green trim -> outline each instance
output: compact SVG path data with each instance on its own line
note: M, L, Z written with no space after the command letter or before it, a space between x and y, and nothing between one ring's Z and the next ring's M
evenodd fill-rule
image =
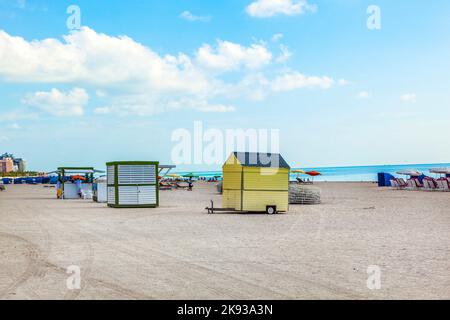
M114 205L108 204L108 207L115 208L123 208L127 209L136 208L156 208L159 206L157 205Z
M154 161L118 161L114 162L110 162L106 163L107 166L118 165L157 165L158 167L159 163L160 162Z
M159 207L159 176L159 162L157 162L155 163L156 169L156 206Z
M116 164L112 165L114 168L114 179L115 197L115 205L118 206L119 204L119 199L118 176L118 166L119 165Z

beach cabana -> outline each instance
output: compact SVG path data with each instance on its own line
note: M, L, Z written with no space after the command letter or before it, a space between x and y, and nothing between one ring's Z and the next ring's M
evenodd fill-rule
M120 208L153 208L159 206L159 186L158 184L159 162L151 161L129 161L127 162L111 162L107 163L107 182L108 186L107 195L107 202L109 207Z
M234 152L228 159L223 166L223 187L222 206L233 210L251 212L266 212L270 214L288 211L289 185L289 179L290 167L280 154L255 153L248 153Z
M92 193L92 189L94 177L94 174L99 173L104 173L104 171L97 170L92 167L60 167L55 171L48 174L58 174L57 189L57 197L61 199L80 199L83 193Z

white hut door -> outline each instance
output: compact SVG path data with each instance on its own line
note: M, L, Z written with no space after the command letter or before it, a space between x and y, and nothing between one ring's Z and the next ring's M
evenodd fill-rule
M154 186L139 186L138 189L138 197L139 205L156 205L157 200L156 197L156 187Z

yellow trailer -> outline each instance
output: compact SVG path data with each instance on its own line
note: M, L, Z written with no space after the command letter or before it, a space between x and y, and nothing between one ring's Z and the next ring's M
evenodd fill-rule
M246 153L234 152L228 159L223 166L223 187L222 206L227 209L231 210L247 212L265 212L272 214L279 212L287 212L289 209L289 179L290 167L280 154L254 153Z

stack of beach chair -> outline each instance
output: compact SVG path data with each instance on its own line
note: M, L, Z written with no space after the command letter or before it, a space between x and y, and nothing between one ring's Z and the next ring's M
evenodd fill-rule
M400 190L408 190L415 191L419 190L428 191L435 191L450 192L450 178L446 177L435 179L431 177L425 177L422 182L417 178L409 178L406 182L403 178L395 178L391 179L391 185L393 189Z
M289 203L291 204L312 205L321 203L321 190L318 188L310 186L304 186L296 184L291 184L289 187Z

